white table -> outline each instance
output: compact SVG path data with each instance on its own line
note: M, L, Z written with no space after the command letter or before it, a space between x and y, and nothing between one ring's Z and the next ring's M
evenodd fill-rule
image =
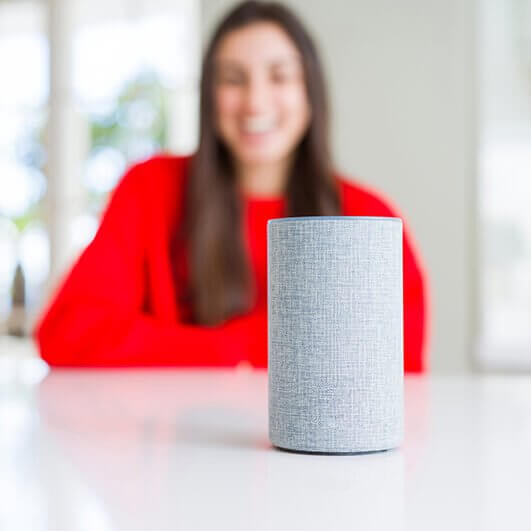
M0 415L0 529L8 531L213 530L393 530L530 530L531 522L531 376L406 377L406 440L399 450L355 456L327 456L288 453L271 448L267 432L267 376L264 370L61 370L48 372L44 364L28 354L29 347L0 348Z

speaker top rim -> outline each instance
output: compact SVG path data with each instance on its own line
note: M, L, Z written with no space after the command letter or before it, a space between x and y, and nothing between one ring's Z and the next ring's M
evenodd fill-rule
M268 225L281 222L283 223L293 221L309 220L316 221L334 221L338 220L343 221L349 221L353 222L358 221L385 221L402 223L402 219L397 217L368 216L298 216L289 217L273 218L268 220Z

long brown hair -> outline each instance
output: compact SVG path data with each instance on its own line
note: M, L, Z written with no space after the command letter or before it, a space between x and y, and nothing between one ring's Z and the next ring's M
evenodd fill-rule
M340 213L339 194L333 178L328 138L329 116L325 82L315 45L299 19L286 7L274 2L245 1L237 5L219 24L207 48L203 59L200 92L200 123L199 146L189 168L184 209L184 220L181 235L186 240L189 276L185 298L190 306L190 322L204 325L216 325L233 316L248 312L252 308L255 288L243 238L240 201L231 155L216 133L214 115L215 54L221 41L230 32L256 22L273 22L282 28L291 39L300 53L311 113L309 126L297 149L286 187L286 216L336 215Z

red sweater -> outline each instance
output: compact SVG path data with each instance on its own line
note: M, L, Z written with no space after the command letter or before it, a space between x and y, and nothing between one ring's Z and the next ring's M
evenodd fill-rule
M248 314L230 319L224 324L211 327L188 324L182 318L185 309L179 306L170 257L170 243L173 230L182 214L182 206L179 200L183 193L189 159L161 154L133 166L128 170L112 194L96 236L81 255L65 279L38 323L34 333L43 359L53 366L233 366L244 360L256 367L267 367L267 283L266 224L268 219L284 216L285 198L263 199L244 196L244 236L251 259L257 291L255 306ZM425 367L426 305L424 277L407 228L404 223L404 325L405 371L421 372ZM337 176L343 215L378 216L397 216L396 210L373 192Z

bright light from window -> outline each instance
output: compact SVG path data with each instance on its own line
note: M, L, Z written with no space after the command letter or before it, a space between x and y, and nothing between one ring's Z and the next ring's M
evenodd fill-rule
M85 184L88 188L100 194L104 194L110 191L116 184L126 167L126 161L124 156L118 149L111 147L103 147L94 152L87 160L85 164L84 178Z
M0 159L0 214L7 216L14 217L23 215L30 207L43 197L46 187L46 180L43 174L37 170L18 164L13 160Z
M180 26L186 22L174 16L161 14L143 18L136 21L111 21L92 26L88 26L79 30L74 41L73 80L75 91L82 105L91 106L103 102L116 99L125 82L134 77L137 73L147 69L155 71L164 85L173 86L188 80L194 65L192 58L187 59L187 48L190 46L186 38L186 34Z
M2 70L2 80L0 84L0 107L6 106L13 107L36 107L44 105L48 98L49 77L48 46L46 38L41 34L12 34L0 37L0 63Z
M5 315L10 306L9 296L8 296L16 265L17 245L18 232L14 223L9 219L0 217L0 308L0 316Z
M48 234L44 226L40 223L36 223L27 227L21 235L19 247L20 260L29 283L37 286L45 282L49 274L50 256L50 246Z
M478 358L485 368L531 368L531 209L529 205L531 193L531 75L528 44L531 40L531 4L517 0L482 0L479 4L479 62L480 94L479 177L478 196L480 216L480 330Z
M88 245L95 235L99 225L99 221L96 216L88 214L83 214L74 218L70 227L70 240L73 246L77 250L82 250L87 245Z

